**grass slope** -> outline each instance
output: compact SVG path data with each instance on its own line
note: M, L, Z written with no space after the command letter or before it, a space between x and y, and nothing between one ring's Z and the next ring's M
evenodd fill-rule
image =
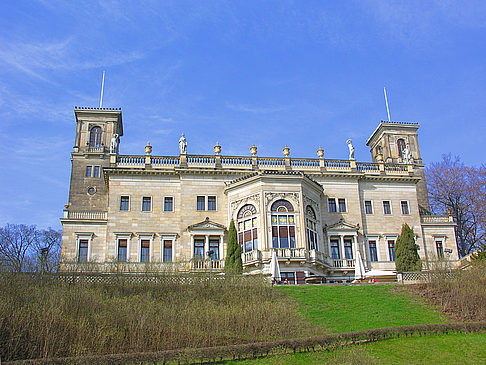
M456 334L422 337L401 338L366 344L359 346L351 346L346 348L328 352L324 351L318 352L283 355L248 361L241 362L237 364L257 364L261 365L274 364L284 365L315 364L421 364L486 364L486 333L478 334Z
M299 304L300 309L308 320L315 324L326 328L328 332L336 333L402 325L407 325L437 323L443 323L447 321L445 317L440 314L431 306L422 303L406 291L399 287L388 285L372 285L368 286L326 286L278 287L277 290L296 300Z

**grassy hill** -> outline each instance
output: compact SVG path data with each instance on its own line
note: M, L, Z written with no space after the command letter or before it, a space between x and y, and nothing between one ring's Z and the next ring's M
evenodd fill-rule
M448 320L433 307L425 304L422 300L412 295L401 287L393 285L365 285L361 286L322 286L280 287L276 289L299 303L299 308L306 318L314 324L325 328L326 332L336 333L371 329L375 328L408 325L438 323L443 323Z

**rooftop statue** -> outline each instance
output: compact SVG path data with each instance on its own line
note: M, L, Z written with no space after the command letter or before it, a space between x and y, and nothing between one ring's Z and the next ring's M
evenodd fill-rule
M346 143L347 143L349 150L349 160L355 160L355 153L354 146L352 144L352 140L350 139L348 139Z
M180 154L186 154L187 152L187 143L186 139L184 135L184 133L182 133L182 135L180 139L179 138L179 142Z
M110 153L115 154L119 153L118 152L119 139L119 135L115 133L111 140L110 147Z

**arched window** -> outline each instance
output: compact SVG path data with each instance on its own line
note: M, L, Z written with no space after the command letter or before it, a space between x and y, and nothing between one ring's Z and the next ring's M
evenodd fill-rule
M295 248L295 220L293 214L288 214L294 212L293 206L287 200L278 200L272 204L271 208L272 214L271 218L272 230L272 244L273 248Z
M404 156L404 151L406 147L406 144L404 140L400 138L400 139L397 140L397 145L399 156L399 157L403 158Z
M315 212L311 206L307 206L306 211L306 233L308 249L311 250L319 250L318 240L317 227L317 222Z
M96 126L91 129L90 133L89 146L92 147L101 147L102 143L102 131L101 127Z
M257 220L256 214L256 210L254 206L250 204L245 204L239 211L237 217L238 237L238 241L241 247L243 253L258 249Z

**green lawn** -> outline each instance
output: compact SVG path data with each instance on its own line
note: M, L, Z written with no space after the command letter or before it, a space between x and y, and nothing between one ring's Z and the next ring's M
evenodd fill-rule
M320 327L324 327L326 331L335 333L403 325L439 323L447 322L447 319L438 312L431 306L425 304L407 292L403 288L392 285L364 285L360 286L293 286L279 287L275 289L289 296L298 302L301 310L306 318Z
M241 362L237 364L257 364L261 365L274 364L284 365L289 364L347 364L486 364L486 333L478 334L453 334L436 336L401 338L366 344L359 346L350 346L346 348L328 352L324 351L318 352L283 355Z

